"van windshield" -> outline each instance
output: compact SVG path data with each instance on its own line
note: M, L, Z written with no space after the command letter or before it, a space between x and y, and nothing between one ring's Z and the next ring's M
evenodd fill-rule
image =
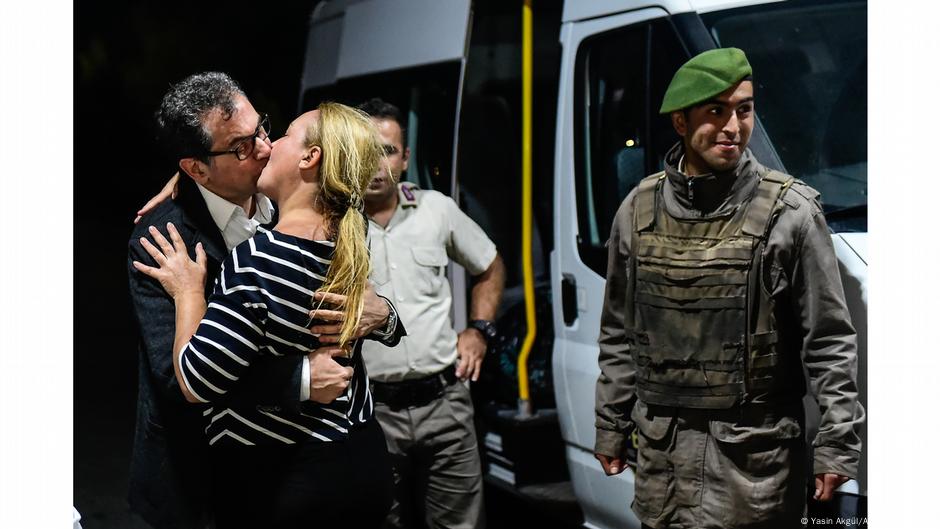
M713 12L701 17L721 47L733 46L745 50L754 71L756 111L785 170L818 190L831 228L836 232L867 231L867 8L865 2L784 2Z

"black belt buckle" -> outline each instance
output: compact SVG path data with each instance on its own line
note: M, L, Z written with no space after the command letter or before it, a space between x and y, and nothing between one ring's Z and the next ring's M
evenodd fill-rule
M450 385L457 381L454 367L450 366L441 372L418 379L389 383L374 382L372 390L374 399L378 402L385 404L394 411L402 409L422 406L427 404L443 395L445 387Z

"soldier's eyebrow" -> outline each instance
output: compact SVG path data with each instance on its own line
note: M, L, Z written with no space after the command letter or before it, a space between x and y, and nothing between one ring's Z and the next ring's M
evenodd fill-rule
M732 106L730 101L721 100L716 98L712 98L701 103L697 106L713 105L726 106ZM735 103L738 107L742 104L749 103L754 101L754 97L752 96Z

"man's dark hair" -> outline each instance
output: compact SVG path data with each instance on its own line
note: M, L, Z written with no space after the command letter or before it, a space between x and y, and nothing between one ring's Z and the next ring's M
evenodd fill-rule
M176 159L195 157L207 163L209 158L204 154L212 148L212 137L202 122L210 112L217 108L221 110L225 120L230 119L235 109L234 105L236 96L245 94L240 86L228 74L220 72L204 72L189 76L171 87L162 99L161 104L155 115L159 138L170 156Z
M394 120L398 124L402 131L402 141L405 142L405 125L403 121L402 113L398 107L379 98L375 97L358 105L357 108L372 117L378 119L389 119Z

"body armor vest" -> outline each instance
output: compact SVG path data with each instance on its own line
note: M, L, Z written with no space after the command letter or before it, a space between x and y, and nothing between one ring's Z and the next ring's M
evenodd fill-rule
M774 384L773 368L777 364L776 341L772 301L760 282L760 258L777 202L793 181L792 177L772 171L761 179L753 196L727 215L704 219L674 219L662 204L664 172L640 181L635 200L632 242L632 271L627 300L633 298L633 310L626 311L626 330L635 363L637 395L646 403L687 408L724 409L748 400L748 396L769 391Z

